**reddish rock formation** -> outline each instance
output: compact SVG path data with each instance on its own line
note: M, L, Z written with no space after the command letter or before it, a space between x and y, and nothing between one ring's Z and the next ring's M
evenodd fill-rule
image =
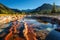
M33 30L31 26L30 27L26 24L28 23L23 24L25 25L24 35L26 38L26 40L37 40L36 37L36 35Z

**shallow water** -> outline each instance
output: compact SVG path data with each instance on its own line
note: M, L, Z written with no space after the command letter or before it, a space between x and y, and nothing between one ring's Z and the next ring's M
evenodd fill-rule
M57 28L57 24L52 25L51 23L44 23L44 22L39 22L37 19L24 19L25 22L29 23L29 24L31 24L31 25L34 24L34 26L33 27L36 27L35 29L38 29L38 30L46 30L49 31L48 35L46 37L45 40L60 40L60 32L59 32L55 30ZM38 28L37 27L38 27Z
M24 21L30 24L33 24L35 28L36 27L41 27L43 29L48 29L49 28L53 30L53 29L57 28L57 24L51 25L53 24L46 22L48 23L40 22L36 19L33 19L25 18ZM53 27L52 28L52 26L53 26Z
M56 37L58 37L58 40L59 40L60 38L59 38L60 36L59 36L60 35L60 32L55 31L54 29L56 29L57 28L57 24L52 25L51 23L48 23L48 22L42 22L40 19L39 20L38 19L32 19L31 18L29 19L29 18L24 18L24 20L23 19L21 20L22 22L27 22L29 25L33 25L33 28L34 28L39 31L39 30L46 30L49 31L49 33L48 36L46 36L47 37L46 40L49 40L50 39L52 40L52 38L55 40ZM0 27L0 32L2 32L6 28L10 26L13 24L11 22L7 24L4 24ZM6 25L4 26L4 25ZM51 38L51 37L53 37ZM3 26L3 27L2 27ZM54 30L54 31L53 30Z

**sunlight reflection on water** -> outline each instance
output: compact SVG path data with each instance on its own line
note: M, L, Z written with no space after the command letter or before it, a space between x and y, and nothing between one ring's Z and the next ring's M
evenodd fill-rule
M52 24L50 23L46 23L46 24L41 22L37 22L39 21L35 19L24 19L24 21L30 24L34 24L34 26L38 27L38 26L42 28L42 29L46 29L49 30L47 29L51 30L57 28L57 25L55 23L52 28Z

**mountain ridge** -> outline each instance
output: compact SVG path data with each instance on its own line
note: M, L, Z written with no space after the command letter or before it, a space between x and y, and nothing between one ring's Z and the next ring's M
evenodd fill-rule
M52 10L53 5L46 3L45 3L42 5L34 9L21 10L17 9L13 9L6 6L0 3L0 14L3 13L11 13L9 12L13 13L17 13L15 12L19 13L23 12L32 13L40 13L38 12L49 10L48 12ZM60 9L60 6L56 5L56 9Z
M40 10L38 11L43 10L49 10L47 9L51 10L53 6L53 5L45 3L43 5L36 8L35 10ZM57 6L56 4L56 8L60 8L60 6Z

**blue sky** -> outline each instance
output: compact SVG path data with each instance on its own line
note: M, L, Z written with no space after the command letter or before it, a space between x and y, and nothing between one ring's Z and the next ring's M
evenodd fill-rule
M18 9L22 10L23 9L34 9L40 6L45 3L53 4L54 1L56 5L60 5L60 0L0 0L0 4L1 3L7 6L8 7Z

